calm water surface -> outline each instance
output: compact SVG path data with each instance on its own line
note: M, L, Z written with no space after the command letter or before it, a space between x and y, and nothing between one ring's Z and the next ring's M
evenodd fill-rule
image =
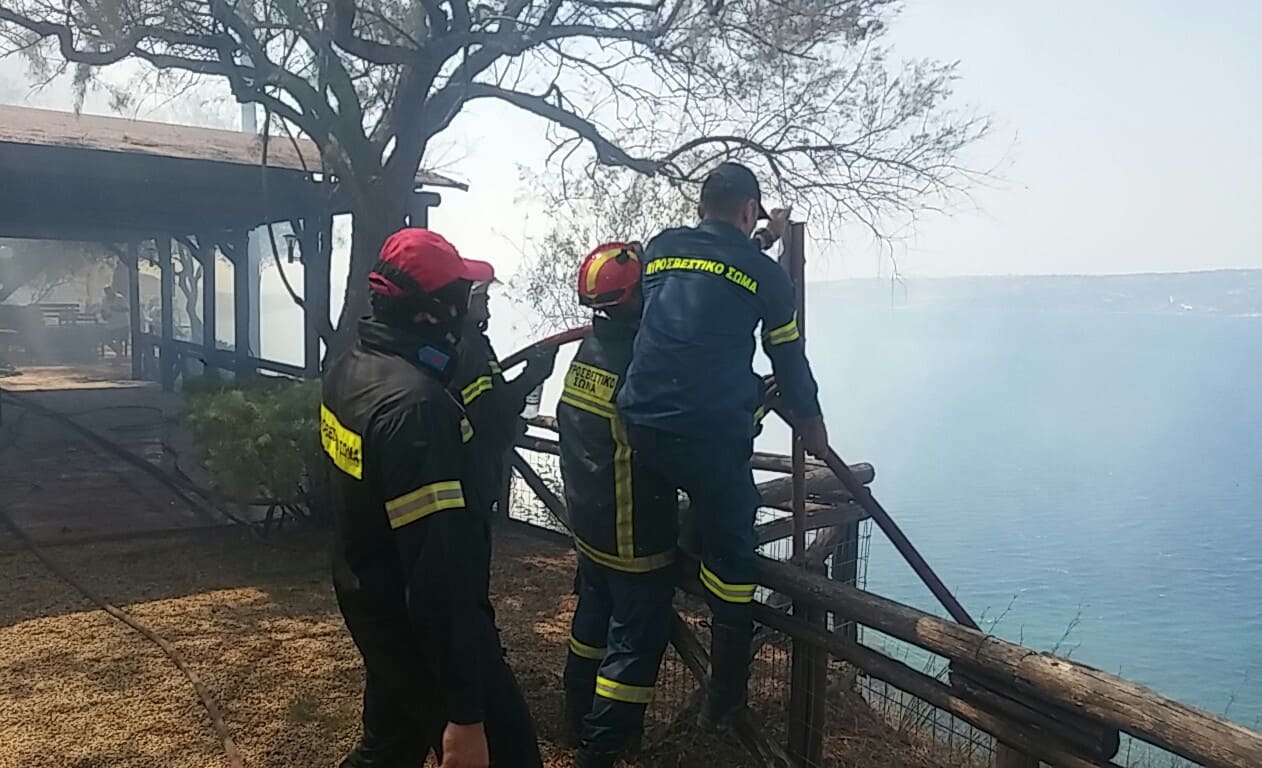
M973 615L1001 616L994 632L1036 647L1061 651L1247 725L1262 724L1262 319L1110 314L1040 314L960 310L848 309L828 304L825 289L816 292L809 316L810 348L835 444L849 460L873 461L877 468L875 492ZM873 537L867 584L872 590L933 610L933 599L878 532Z

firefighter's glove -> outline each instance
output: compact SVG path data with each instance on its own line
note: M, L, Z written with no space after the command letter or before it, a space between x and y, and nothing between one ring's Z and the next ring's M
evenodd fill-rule
M556 347L538 347L528 354L525 359L526 366L522 375L535 386L542 383L551 376L555 367L557 352Z

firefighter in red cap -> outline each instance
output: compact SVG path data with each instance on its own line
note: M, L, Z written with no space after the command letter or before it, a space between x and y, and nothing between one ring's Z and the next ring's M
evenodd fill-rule
M434 751L442 768L533 768L541 765L533 722L500 646L489 596L489 533L486 520L475 512L483 490L472 483L466 445L473 433L459 403L446 391L472 283L490 278L488 264L462 259L452 245L433 231L408 227L389 237L369 278L373 313L359 325L357 343L334 363L323 378L321 441L332 465L336 529L333 583L346 624L363 658L366 671L362 739L342 763L343 768L416 768Z
M556 348L542 347L532 351L526 361L525 370L510 381L506 379L487 333L490 318L489 287L497 282L492 271L488 278L474 282L457 352L456 368L449 389L460 400L473 427L474 435L469 445L478 487L497 491L485 499L480 512L488 517L505 480L506 456L524 427L521 417L527 395L550 376L555 365Z
M562 474L578 559L576 586L578 597L564 676L568 727L576 734L581 747L575 765L579 768L609 766L637 740L669 637L671 623L678 507L675 489L642 469L628 442L625 426L614 403L628 366L640 316L641 253L638 244L608 243L593 250L582 262L577 279L580 303L594 310L593 334L582 342L566 374L557 413Z

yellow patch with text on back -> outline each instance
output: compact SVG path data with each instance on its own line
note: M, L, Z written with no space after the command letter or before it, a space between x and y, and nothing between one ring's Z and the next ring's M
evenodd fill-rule
M619 376L612 372L579 362L573 362L567 371L564 383L565 390L570 391L585 399L601 403L613 403L619 380Z
M357 480L361 480L363 476L363 441L360 435L345 427L327 407L322 404L320 429L322 445L325 452L339 469Z

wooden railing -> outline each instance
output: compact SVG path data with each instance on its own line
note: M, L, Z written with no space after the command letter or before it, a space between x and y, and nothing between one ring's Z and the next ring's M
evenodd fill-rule
M837 543L870 514L863 503L829 470L813 462L804 476L804 525L817 532L813 543L789 563L759 557L758 580L773 596L755 603L755 620L792 638L794 649L818 669L830 657L849 663L867 675L957 717L1010 748L1007 758L1070 768L1115 765L1123 732L1207 768L1257 768L1262 765L1262 734L1087 665L1011 643L955 621L939 617L821 575L819 566L836 551ZM841 624L870 628L950 661L950 673L944 681L862 643ZM510 465L554 517L568 528L568 515L563 502L521 454L520 449L557 455L560 445L553 437L530 435L521 439ZM746 718L736 732L751 753L767 765L819 765L819 753L810 743L785 746L773 742L752 719ZM686 623L677 617L671 639L677 653L700 683L705 683L708 665L703 646ZM783 476L759 485L766 506L789 511L794 506L794 479ZM757 526L760 543L777 540L793 534L794 521L787 517ZM754 464L760 468L784 473L791 467L790 457L759 453ZM792 674L790 702L806 698L798 688L820 683L810 675ZM695 568L684 568L680 589L700 595ZM871 465L853 465L848 471L866 487L874 478ZM536 427L555 431L554 420L541 417L530 422ZM828 612L838 619L830 629L820 618Z

